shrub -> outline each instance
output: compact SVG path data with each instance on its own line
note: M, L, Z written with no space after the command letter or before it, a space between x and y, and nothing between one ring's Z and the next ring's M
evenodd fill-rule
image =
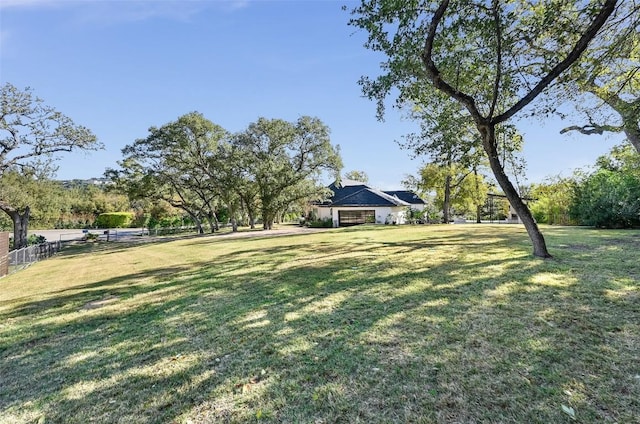
M308 221L307 225L311 228L332 228L333 226L333 222L332 218L326 218L324 219L318 220Z
M46 238L42 235L30 234L27 238L27 246L37 245L40 244L47 242ZM9 250L13 250L14 245L13 242L14 242L13 238L11 238L9 244Z
M124 228L128 227L132 224L134 217L134 213L130 212L113 212L109 213L103 213L98 216L96 220L96 226L100 228Z
M99 239L99 234L95 233L87 233L83 236L83 240L86 241L95 241Z

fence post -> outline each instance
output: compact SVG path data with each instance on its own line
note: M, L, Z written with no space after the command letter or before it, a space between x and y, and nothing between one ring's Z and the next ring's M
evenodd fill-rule
M0 232L0 277L4 276L8 274L9 266L9 232Z

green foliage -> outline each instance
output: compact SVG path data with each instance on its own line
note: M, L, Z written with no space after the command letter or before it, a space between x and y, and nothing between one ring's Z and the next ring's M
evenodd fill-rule
M420 169L420 178L418 186L421 191L426 193L435 192L434 203L442 212L444 208L452 208L456 214L463 215L471 211L475 211L477 207L484 204L488 190L488 186L483 176L478 174L474 174L473 170L468 169L458 164L452 164L448 166L430 163Z
M306 225L311 228L332 228L333 226L333 222L332 218L325 218L323 219L307 221Z
M368 176L365 171L353 170L352 171L346 172L344 175L345 178L367 184L369 180Z
M39 244L46 243L47 241L45 237L41 235L33 234L29 234L26 240L26 246L38 245ZM11 238L9 244L9 250L13 250L14 248L14 242L13 238Z
M130 227L133 222L135 214L131 212L111 212L109 213L103 213L98 216L95 223L96 227L101 228L125 228Z
M326 189L320 181L324 173L337 174L342 166L339 149L330 144L329 129L320 119L307 116L303 116L294 123L278 119L271 120L260 118L243 132L234 136L233 145L243 159L241 161L244 178L253 181L260 201L264 229L270 229L278 213L286 211L290 205L301 200L307 200L324 196Z
M228 136L227 131L205 118L200 113L192 112L180 117L175 121L159 127L151 127L146 138L137 140L123 149L124 159L119 162L120 170L107 170L107 174L116 184L116 188L133 199L148 199L155 202L163 201L188 213L196 223L197 232L203 232L201 221L215 217L221 190L220 177L222 151Z
M422 211L415 209L410 206L409 205L406 209L405 217L406 217L408 223L410 224L425 223L425 221L426 209L422 210Z
M576 187L576 182L574 179L557 177L549 180L542 184L537 184L532 186L530 195L534 200L529 203L529 206L535 219L540 223L555 225L570 225L576 223L571 219L570 212L573 202L573 198Z
M91 232L84 234L83 239L85 241L94 241L98 240L100 235L97 233L89 233Z
M65 206L66 201L63 188L59 183L50 180L43 176L38 176L33 173L22 173L15 170L7 170L0 177L0 199L19 211L23 211L26 207L30 207L30 226L37 228L53 228L60 217L60 212ZM8 218L5 225L11 228L12 224Z
M619 228L636 227L640 225L640 156L635 153L630 145L614 147L610 155L599 158L597 164L599 168L594 172L584 177L576 186L573 204L570 209L570 214L579 224L609 228Z
M600 169L586 178L576 189L574 204L570 211L572 216L579 222L584 225L608 228L624 228L640 226L640 180L636 176Z
M43 177L53 173L52 163L55 159L57 153L78 150L95 150L101 148L95 136L89 129L77 125L68 117L43 103L41 99L33 96L30 89L20 90L11 84L6 82L0 89L0 144L2 148L0 154L0 178L4 178L5 174L12 173L15 177L13 186L5 184L3 188L5 192L0 198L0 209L10 217L14 224L14 238L17 248L25 247L30 217L31 204L14 204L14 200L21 203L30 195L27 189L16 184L22 181L30 184ZM43 207L35 211L40 213L47 208ZM6 191L11 191L10 196L5 196Z
M102 148L95 135L85 127L77 125L68 117L51 107L44 104L43 100L33 96L32 90L28 88L21 90L9 83L5 83L0 89L0 142L3 148L0 158L0 176L6 171L17 167L24 171L50 170L49 165L56 153L77 150L96 150Z
M615 12L616 22L605 27L602 32L599 43L594 43L591 49L582 55L577 65L563 77L564 84L563 88L568 89L569 94L576 99L577 108L581 125L575 125L565 128L560 132L575 131L588 135L607 132L624 133L640 155L640 38L637 31L640 26L640 4L636 1L620 1Z

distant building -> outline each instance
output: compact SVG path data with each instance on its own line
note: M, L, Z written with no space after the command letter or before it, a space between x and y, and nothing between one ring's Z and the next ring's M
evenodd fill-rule
M339 182L334 182L328 188L334 193L327 201L312 205L313 211L319 219L332 219L334 227L355 225L368 223L389 224L404 224L406 220L406 213L408 208L422 211L425 206L425 202L413 192L404 190L398 191L384 191L378 190L358 181L343 179Z

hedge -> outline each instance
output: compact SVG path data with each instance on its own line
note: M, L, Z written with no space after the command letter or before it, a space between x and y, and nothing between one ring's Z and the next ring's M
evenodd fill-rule
M110 213L103 213L98 216L96 220L95 225L99 228L124 228L129 227L132 223L134 219L134 213L130 212L114 212Z

